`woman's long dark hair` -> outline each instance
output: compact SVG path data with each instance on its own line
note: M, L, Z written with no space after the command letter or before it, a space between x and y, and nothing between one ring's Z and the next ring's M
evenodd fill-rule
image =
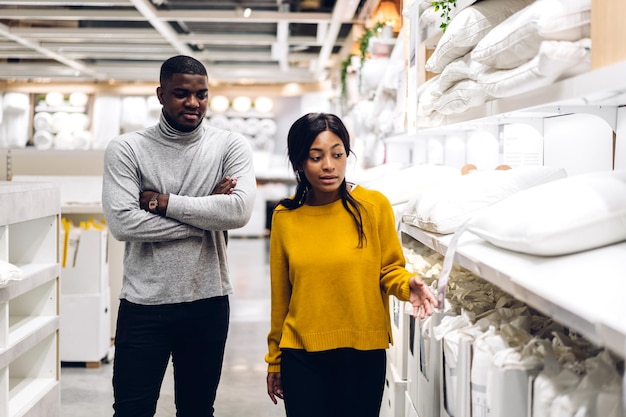
M308 113L294 122L289 131L287 140L288 150L288 156L297 178L297 185L294 197L281 200L279 204L291 210L302 206L306 200L307 194L311 190L311 185L301 170L309 156L309 151L314 141L321 132L329 131L340 137L348 157L351 152L349 133L339 117L333 114L325 113ZM351 215L357 228L359 237L358 247L362 247L366 239L364 231L360 205L351 195L348 190L345 178L339 188L339 193L344 207Z

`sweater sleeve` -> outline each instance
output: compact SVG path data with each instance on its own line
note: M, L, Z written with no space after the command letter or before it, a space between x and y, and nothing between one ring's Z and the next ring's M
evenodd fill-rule
M131 133L110 142L105 151L104 160L102 202L103 211L109 230L118 241L135 241L156 242L173 241L203 235L203 231L195 227L148 212L140 208L138 196L141 192L141 175L132 150L125 139L135 134Z
M391 204L384 195L379 194L380 200L378 204L378 231L381 244L381 287L387 295L393 295L403 301L408 301L410 297L409 279L414 275L406 269L406 262L405 258L395 224L395 218Z
M236 134L231 134L224 157L224 177L229 176L237 179L237 184L232 194L227 195L221 194L197 197L170 194L166 216L168 217L204 230L226 230L240 228L247 224L252 214L256 193L256 180L254 172L252 151L250 145L243 136Z
M282 335L282 327L288 312L291 295L291 284L289 280L289 273L288 264L282 244L281 234L288 232L283 230L280 220L280 212L275 212L272 221L272 232L270 235L270 267L271 289L271 312L270 331L267 338L268 346L268 352L265 357L265 360L268 364L268 372L280 372L280 351L279 346Z

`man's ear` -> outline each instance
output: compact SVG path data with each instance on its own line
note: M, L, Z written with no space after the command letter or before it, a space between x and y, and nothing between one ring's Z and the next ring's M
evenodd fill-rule
M163 96L162 98L163 91L161 87L160 86L156 88L156 94L158 99L161 105L162 103L163 105Z

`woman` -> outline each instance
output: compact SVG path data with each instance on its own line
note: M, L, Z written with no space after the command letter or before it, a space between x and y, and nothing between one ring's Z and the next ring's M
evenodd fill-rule
M288 134L288 155L298 181L295 196L282 200L273 215L270 243L271 305L271 329L268 336L268 352L265 359L268 364L267 389L271 400L276 404L277 398L284 399L287 417L322 416L343 416L378 417L383 393L386 365L386 349L392 341L388 299L389 294L412 303L415 316L431 315L438 302L427 286L418 278L405 269L405 261L396 230L393 211L389 202L381 193L345 182L345 175L351 140L346 128L336 115L321 113L310 113L295 121Z

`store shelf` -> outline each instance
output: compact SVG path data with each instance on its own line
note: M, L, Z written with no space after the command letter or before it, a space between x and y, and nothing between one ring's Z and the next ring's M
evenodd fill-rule
M490 282L558 322L585 336L591 341L610 350L623 357L626 347L626 307L623 302L623 295L626 290L626 281L620 276L624 266L623 258L626 253L626 242L575 254L553 257L531 256L498 248L466 231L460 238L454 257L456 263ZM436 235L403 222L401 232L442 254L446 253L453 235Z
M58 416L60 406L59 385L60 364L58 351L59 315L59 281L60 267L58 261L58 228L60 212L60 195L58 187L52 184L38 183L0 182L0 259L20 268L24 273L22 279L9 281L0 286L0 415L9 417L26 416Z
M491 124L504 124L513 122L518 119L542 118L575 113L595 113L608 118L615 118L610 112L617 113L617 107L626 101L626 79L622 76L626 70L626 62L621 62L616 64L595 70L570 78L559 81L547 86L518 95L489 101L482 105L468 109L462 113L447 115L444 124L433 126L420 126L418 133L431 133L447 127L457 128L461 125L469 126Z

